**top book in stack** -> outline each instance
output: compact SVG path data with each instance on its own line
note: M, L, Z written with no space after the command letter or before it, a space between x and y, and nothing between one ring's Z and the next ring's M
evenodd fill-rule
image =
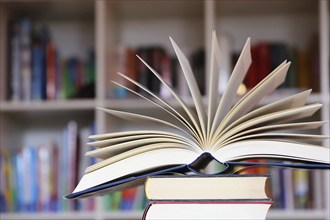
M222 97L217 92L219 77L219 66L221 54L215 33L213 33L208 90L208 99L207 108L205 107L190 65L188 60L176 43L170 38L192 97L193 107L189 107L181 97L163 79L157 72L144 61L138 57L151 71L168 90L180 107L180 111L166 100L164 100L142 85L121 73L117 73L149 94L151 99L124 86L129 91L154 104L164 113L158 118L146 115L108 109L100 109L110 114L128 120L132 120L144 123L151 122L160 124L159 129L125 131L89 136L96 141L89 144L97 148L86 153L87 156L98 158L102 160L87 168L85 174L73 192L65 197L70 199L118 190L144 183L147 177L170 172L189 173L193 171L199 173L212 159L229 166L238 164L240 160L250 158L268 158L299 161L305 163L311 163L314 168L330 168L330 150L317 144L329 137L322 135L302 134L298 130L318 129L326 122L319 121L295 122L312 115L321 108L322 104L305 104L311 91L307 90L261 107L255 107L263 98L271 93L284 82L290 63L285 61L270 73L266 77L235 103L238 88L242 83L251 63L250 39L247 40L232 73ZM279 163L279 165L292 166L287 164ZM314 144L302 143L308 141ZM312 167L308 164L305 167Z
M185 175L175 176L171 175L167 176L162 175L148 178L145 185L145 190L149 203L144 212L143 219L222 219L265 219L268 210L272 204L271 199L268 198L265 191L266 181L269 175L222 175L202 176L198 175L190 176Z
M198 175L172 176L163 175L148 178L145 184L145 193L148 200L199 200L269 200L265 191L268 175L259 175L242 174L240 175L226 175L202 176Z

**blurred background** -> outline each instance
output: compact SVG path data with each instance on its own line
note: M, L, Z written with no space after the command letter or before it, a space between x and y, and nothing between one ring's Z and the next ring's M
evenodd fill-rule
M63 195L71 193L87 166L96 162L83 156L87 149L88 136L92 134L140 128L96 110L95 107L104 107L153 115L161 114L154 107L112 83L112 79L125 84L116 72L123 72L164 98L170 98L169 94L151 75L134 54L139 55L164 77L187 102L192 103L168 37L172 37L189 58L201 92L206 96L212 30L216 31L221 50L222 62L218 90L221 95L240 52L247 38L251 37L253 63L242 86L241 95L246 92L286 59L292 62L286 81L277 92L262 100L262 105L309 88L313 89L309 102L319 102L324 104L323 110L313 117L329 121L329 0L218 0L147 1L75 0L42 0L38 1L0 0L0 145L1 149L0 160L0 211L1 219L140 219L147 203L142 186L100 197L69 201L63 200ZM271 173L273 178L268 190L275 203L267 219L330 219L329 172L290 170L283 171L267 169L256 171ZM317 132L329 135L329 123ZM138 91L136 87L126 85L133 90ZM328 141L323 145L330 147Z

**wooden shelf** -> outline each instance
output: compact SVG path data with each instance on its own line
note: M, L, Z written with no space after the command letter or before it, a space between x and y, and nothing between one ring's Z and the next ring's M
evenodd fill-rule
M56 213L6 213L7 214L2 213L0 216L2 220L12 220L27 219L25 220L32 219L38 220L45 219L97 219L97 215L102 215L103 219L116 219L120 220L125 219L129 220L130 219L140 219L144 212L138 211L127 212L123 211L124 212L106 212L102 214L94 212L95 213L85 212ZM271 210L267 215L267 219L272 220L272 219L277 220L288 220L299 219L304 220L302 219L311 220L309 219L318 220L326 219L327 215L326 211L320 210L294 210L296 211L288 210Z
M14 112L35 111L58 111L79 110L94 110L96 105L96 104L95 100L91 99L87 99L85 100L77 100L55 101L38 101L22 102L4 101L0 102L0 112Z
M105 212L104 217L104 219L108 219L110 220L115 219L122 220L126 219L128 220L141 219L143 214L143 212L141 211L124 211L120 212Z
M20 220L18 219L34 220L55 219L81 219L94 219L96 215L94 213L84 212L72 212L68 213L10 213L2 214L0 215L2 220Z
M151 1L145 0L139 1L116 1L111 4L112 7L116 13L117 16L126 19L140 19L153 18L164 19L162 18L170 19L176 17L189 17L196 18L196 16L202 18L203 14L203 10L199 10L203 7L203 1L200 0L196 1L192 1L188 4L184 1L172 1L168 2L168 1L157 0Z
M326 219L327 217L327 212L324 210L270 210L268 214L267 215L267 219L271 219L278 220L283 219L288 220L299 219L303 220L304 219L309 220L314 219L312 220L317 220Z
M56 219L66 219L68 220L73 219L71 220L78 219L97 219L97 215L98 216L102 215L103 219L109 219L128 220L141 219L143 212L139 211L129 211L125 212L108 212L104 213L90 212L80 212L58 213L5 213L1 213L0 216L2 220L17 220L21 219L30 220L38 220L51 219L49 220Z
M268 15L266 16L272 15L295 14L310 14L312 13L317 14L317 5L312 1L304 1L304 4L298 1L284 1L272 0L264 1L254 0L250 1L240 0L236 0L234 1L216 1L216 10L219 14L227 16L239 16L254 15L252 16L261 15Z

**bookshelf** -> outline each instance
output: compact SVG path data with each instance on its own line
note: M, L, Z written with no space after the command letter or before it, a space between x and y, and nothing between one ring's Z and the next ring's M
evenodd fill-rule
M113 86L110 82L114 77L113 62L110 58L111 51L120 45L136 48L141 46L162 45L170 55L174 54L168 38L169 34L181 46L185 53L190 54L202 47L206 48L206 63L209 63L209 48L212 29L217 30L218 37L228 39L230 52L240 50L247 36L251 36L254 44L260 41L274 42L280 41L303 50L314 32L318 32L318 37L320 44L320 91L311 95L309 102L321 102L324 106L318 117L329 122L329 2L324 0L314 1L214 1L135 1L113 1L99 0L77 1L73 0L13 1L0 2L0 115L1 129L0 148L14 148L47 142L50 137L60 142L63 130L69 121L74 120L80 127L86 127L95 122L97 132L104 132L127 128L128 124L96 110L94 106L158 114L150 104L134 98L119 99L111 96ZM7 58L9 49L8 21L12 18L22 19L28 16L37 26L45 23L51 31L52 37L62 55L68 57L74 55L84 57L88 49L94 48L96 55L95 98L33 101L10 101L10 65ZM103 197L98 197L95 202L95 208L91 211L68 212L0 213L2 219L140 219L143 211L118 211L110 212L103 208ZM318 189L320 195L319 208L310 210L272 210L269 214L269 219L329 219L330 206L329 189L329 172L318 173L313 189ZM262 105L295 92L292 88L271 95L266 100L262 100ZM321 132L329 136L329 127L325 126ZM323 145L329 147L328 141ZM192 102L187 98L187 103Z

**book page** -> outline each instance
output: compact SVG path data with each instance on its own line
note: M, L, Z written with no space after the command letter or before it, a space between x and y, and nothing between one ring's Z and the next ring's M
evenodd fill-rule
M315 135L305 134L277 133L262 133L258 134L252 134L243 136L229 140L227 140L221 144L220 148L235 142L238 142L244 140L259 139L270 140L274 140L293 141L297 142L302 141L306 141L317 142L321 143L321 142L326 139L330 137L329 136L323 135Z
M143 59L138 56L137 56L148 68L161 82L170 92L173 96L179 103L180 105L184 110L185 111L192 122L194 126L197 131L199 137L196 138L201 139L202 139L203 135L199 122L197 122L196 116L187 106L184 102L178 95L162 78L155 70L146 63ZM201 146L203 146L202 143ZM198 87L197 88L198 90Z
M140 154L136 154L130 157L123 159L111 164L84 175L77 186L74 190L73 193L79 192L113 180L130 174L131 175L137 172L145 171L146 170L150 170L164 166L183 164L189 164L193 162L200 154L190 150L184 149L177 149L165 148L162 145L162 149L144 152Z
M131 120L143 122L151 122L163 124L181 131L189 135L190 135L187 131L178 126L163 120L157 118L144 115L138 114L122 111L115 110L102 108L98 108L96 109L102 110L110 114L126 120Z
M114 138L110 138L87 143L88 146L93 146L97 148L101 148L116 144L123 143L123 142L137 140L151 138L171 138L183 141L185 141L190 144L197 144L192 141L192 140L179 135L173 133L161 132L157 134L148 133L148 131L145 131L145 133L141 134L134 135L122 136Z
M228 130L233 127L243 122L256 117L274 112L301 106L305 105L308 97L310 94L311 90L306 90L306 91L293 95L277 101L261 107L254 110L244 115L229 125L223 130L221 131L220 135Z
M278 124L286 121L290 121L310 116L314 114L317 110L321 108L322 104L313 104L305 106L299 107L298 107L281 111L272 113L255 118L238 125L235 127L231 129L219 137L213 146L213 147L217 147L222 143L228 138L242 131L254 126L260 126L265 125Z
M311 122L292 123L284 124L278 124L262 126L250 129L244 130L243 132L239 132L227 138L226 142L232 139L250 134L255 134L263 132L272 132L281 130L283 131L284 130L288 131L289 129L292 133L293 130L299 130L316 129L320 127L326 123L325 121L315 121Z
M156 102L145 96L135 91L134 91L127 87L119 83L115 82L114 83L124 88L134 94L144 99L162 109L171 115L176 119L183 125L201 142L200 136L198 134L195 126L186 120L186 118L181 114L167 102L152 92L144 86L125 75L121 73L118 72L119 75L128 80L146 92L151 95L164 105L166 106L164 107Z
M132 136L144 135L148 134L149 135L167 135L171 136L172 134L175 135L177 135L169 132L153 130L136 130L132 131L125 131L109 133L91 135L87 138L99 141L104 140L116 138Z
M137 148L133 148L129 150L125 151L121 153L108 158L105 158L104 160L90 166L86 169L85 173L93 172L94 171L103 167L114 163L121 160L137 155L144 153L150 152L150 155L152 155L152 151L160 149L171 149L174 153L176 149L183 149L198 153L196 154L200 154L203 153L201 149L200 148L192 149L186 145L184 144L177 143L171 142L173 143L166 142L168 143L164 142L162 143L153 143L149 144L145 143L143 146ZM147 160L151 158L146 158Z
M220 70L220 50L215 31L213 31L212 34L211 56L210 70L209 77L209 85L208 100L208 104L207 125L207 137L211 136L210 135L211 127L214 120L214 117L216 112L218 96L219 96L218 91L219 78Z
M215 158L222 162L234 161L235 160L253 158L276 158L294 160L306 161L321 163L330 163L330 156L328 148L315 145L306 144L290 142L282 141L260 140L246 140L244 141L236 142L225 146L212 153Z
M233 104L233 100L235 100L238 88L243 81L252 61L250 47L250 38L248 38L245 44L238 60L235 66L224 93L217 108L216 113L212 126L210 135L212 136L216 129L220 124L229 111Z
M178 59L181 66L190 92L192 96L192 98L194 102L194 106L196 109L199 121L199 127L201 128L202 132L202 137L206 137L206 113L202 99L201 93L200 92L195 78L188 60L182 51L171 37L170 36L170 40L174 49ZM204 145L203 143L202 146Z
M127 141L121 143L110 145L100 148L86 152L86 156L94 157L96 158L105 159L116 155L135 148L139 148L144 146L145 145L156 143L160 144L161 143L167 143L168 145L172 145L173 143L177 143L186 147L184 148L193 148L191 149L198 148L197 144L191 145L191 142L186 142L188 141L173 138L169 137L152 137L148 138L142 139Z
M269 78L268 77L264 80L262 81L249 91L249 93L242 98L233 108L231 112L228 115L228 122L225 120L223 121L225 127L227 122L228 123L230 123L240 117L251 110L260 100L270 94L280 85L284 82L291 62L288 62L273 73L270 73Z
M284 82L290 62L286 64L283 63L253 88L242 98L235 105L225 117L216 130L213 137L213 141L215 141L215 138L218 137L222 130L231 122L235 120L251 110L262 98L268 95L275 90L278 86Z

